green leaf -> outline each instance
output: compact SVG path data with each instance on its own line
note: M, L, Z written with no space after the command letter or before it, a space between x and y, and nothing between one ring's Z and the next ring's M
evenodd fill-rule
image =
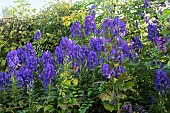
M170 61L168 61L167 66L170 67Z
M45 113L46 111L53 112L54 111L54 107L51 105L47 105L49 106L45 106L44 111Z
M111 105L113 104L109 104L105 102L103 104L105 109L110 111L111 112L114 110L116 110L116 106Z
M100 95L99 97L104 101L105 100L112 101L114 98L114 91L107 90L107 91L101 94Z
M164 9L162 13L162 19L164 19L164 20L168 18L169 16L170 18L170 10L168 9Z
M169 33L167 29L165 27L162 31L162 34L165 35Z

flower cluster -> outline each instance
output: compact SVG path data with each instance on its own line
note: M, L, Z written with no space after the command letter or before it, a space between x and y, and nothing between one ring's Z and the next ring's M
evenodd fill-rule
M11 75L5 72L0 72L0 90L2 90L4 88L8 88L8 85L11 81Z
M88 55L87 62L89 63L87 64L89 68L94 69L97 65L98 67L99 61L98 60L98 56L96 52L91 50Z
M37 31L34 35L34 41L39 40L41 37L41 32L42 31L38 30Z
M149 22L148 27L148 38L149 40L153 40L155 38L159 37L159 31L157 30L157 26L153 24L150 24Z
M122 66L119 65L116 70L113 68L111 70L109 64L104 64L102 68L102 73L105 78L110 78L111 76L111 75L115 77L116 78L117 78L122 74L126 71L125 70Z
M73 24L70 29L70 30L72 34L72 38L74 38L76 35L80 37L81 38L82 38L82 34L81 29L82 28L81 24L77 21L74 23Z
M126 27L126 26L125 22L124 22L117 17L116 16L113 20L105 19L100 30L103 34L107 34L105 33L109 32L115 36L117 37L118 36L125 36L127 32Z
M10 73L14 72L18 67L18 66L20 62L19 58L17 54L17 51L15 50L11 50L7 55L7 57L6 57L9 70Z
M88 15L87 14L86 19L84 25L85 32L85 36L88 36L89 34L96 33L96 24L94 20L95 19L94 16Z
M132 104L131 106L130 102L126 102L125 104L121 109L121 113L133 113Z
M165 52L166 50L166 45L165 47L166 39L165 38L159 37L157 38L156 39L155 37L154 42L156 42L159 49Z
M149 1L150 0L144 0L144 7L149 8L151 7Z
M90 41L90 49L99 53L101 52L105 52L106 51L105 46L102 40L103 39L98 38L94 38L94 36Z
M162 93L163 94L165 94L166 93L168 88L170 88L170 82L168 77L166 73L163 69L158 69L156 73L156 74L154 82L156 89Z

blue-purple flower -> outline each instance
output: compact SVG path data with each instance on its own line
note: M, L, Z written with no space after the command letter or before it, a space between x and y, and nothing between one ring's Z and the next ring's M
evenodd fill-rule
M64 52L60 46L56 46L55 52L56 58L57 65L58 64L63 64L64 62Z
M154 82L156 88L158 92L159 90L162 94L166 94L167 91L170 87L170 81L167 74L166 73L163 69L158 69L156 73L155 79Z
M104 64L102 68L102 75L106 78L110 78L111 77L112 71L110 70L110 66L108 64Z
M18 82L17 85L20 86L24 87L25 86L34 80L34 77L32 73L32 70L24 66L21 66L18 71L15 72L16 80L17 78Z
M144 7L149 8L151 7L149 1L150 0L144 0Z
M78 37L82 38L82 33L81 29L82 27L80 23L80 22L77 21L74 23L73 24L70 29L70 30L72 34L72 38L76 37L74 36L80 36Z
M158 29L157 31L157 26L153 24L150 24L149 22L148 29L148 39L151 40L160 36L159 33Z
M99 53L101 52L105 52L106 51L105 46L103 42L100 38L92 38L90 41L90 49Z
M87 37L89 34L96 33L96 24L94 20L95 19L94 16L88 15L87 14L86 19L84 24L85 34Z
M32 45L32 43L28 43L26 44L24 49L26 54L26 58L29 58L31 56L36 56L36 54Z
M38 59L34 56L30 56L28 59L27 64L26 62L26 66L29 70L30 69L34 71L37 71L38 67Z
M94 51L90 51L88 55L87 61L88 65L87 63L88 68L93 69L97 66L98 66L99 63L97 53Z
M0 90L4 89L2 88L7 88L8 86L9 83L10 85L11 79L11 75L5 72L0 72Z
M14 72L15 68L16 70L20 62L19 58L17 54L17 51L15 50L11 50L7 55L7 57L6 57L9 70L9 72Z
M26 52L21 48L23 47L18 47L17 50L17 55L19 58L19 59L23 64L26 63Z
M34 41L39 40L41 37L41 32L42 31L38 30L37 31L34 35Z
M50 84L53 85L55 77L56 77L55 66L52 64L49 63L45 65L47 66L44 67L43 73L39 75L39 79L42 80L43 80L43 86L45 90L47 90L47 86Z
M42 57L42 65L45 66L49 63L53 64L54 63L54 59L51 55L51 52L47 51L44 51Z
M116 36L125 36L127 32L126 27L126 26L125 22L124 22L117 17L115 17L113 21L112 29L112 33Z

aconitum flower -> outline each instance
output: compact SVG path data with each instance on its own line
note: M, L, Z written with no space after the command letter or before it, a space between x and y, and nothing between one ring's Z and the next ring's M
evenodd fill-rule
M102 73L105 78L110 78L111 77L111 73L110 66L108 64L104 64L102 68Z
M106 51L105 46L103 42L100 38L92 38L90 41L90 49L99 53L101 52L105 52Z
M10 82L11 78L10 74L8 74L5 72L0 72L0 90L2 90L2 89L7 87Z
M67 37L62 37L62 41L61 39L59 46L62 50L66 51L67 48L71 47L72 42L73 44L72 40L71 40Z
M87 59L89 51L86 45L83 45L82 48L83 53L85 53Z
M154 83L157 90L158 91L159 91L163 94L165 94L170 87L170 81L166 73L163 69L158 69L155 77Z
M34 77L32 73L32 70L24 66L21 66L17 72L15 72L16 78L18 81L18 85L23 87L27 85L25 84L28 84L35 79L34 78Z
M130 52L130 49L126 41L124 41L121 46L121 49L126 56L129 56Z
M94 18L96 14L95 8L97 7L94 5L93 5L89 8L88 7L89 13L89 15L93 16Z
M36 56L36 54L32 45L32 43L28 43L24 46L26 47L24 49L26 53L26 58L29 58L31 56Z
M134 37L131 41L130 45L130 49L136 51L134 52L140 53L138 52L142 49L143 45L141 41L140 42L139 37L134 36Z
M136 22L136 27L139 28L139 23L137 19Z
M56 62L59 64L63 64L64 62L64 51L59 47L61 46L56 46L55 52L56 58Z
M72 34L72 38L74 38L76 35L80 37L81 38L82 38L82 34L81 29L82 28L81 24L77 21L74 23L73 24L70 29L70 30Z
M110 52L109 58L112 59L116 62L124 63L122 62L124 62L124 55L120 50L116 50L114 46L113 46L111 51Z
M117 17L115 17L113 21L112 30L113 28L112 33L116 36L125 36L127 32L126 27L126 26L125 22L124 22Z
M41 32L42 31L38 30L37 31L34 35L34 41L39 40L41 37Z
M133 113L132 106L130 103L131 102L126 102L125 104L121 109L121 113ZM142 113L141 111L140 113Z
M16 68L17 69L18 66L20 62L19 58L17 54L17 51L15 50L11 50L7 55L7 57L6 57L9 70L9 72L13 72Z
M44 51L42 57L42 65L45 66L49 63L53 64L54 63L54 59L51 55L51 52L47 51Z
M19 59L22 63L26 63L26 52L21 48L23 47L18 47L17 50L17 55L19 58Z
M94 16L88 15L87 14L86 19L84 24L85 34L87 37L89 34L96 33L96 24L94 20L95 19Z
M26 62L26 67L29 69L36 71L37 71L38 63L38 59L34 56L30 56L28 59L27 64Z
M159 33L157 29L156 25L152 24L149 24L148 27L148 39L151 40L155 38L159 37Z
M165 52L166 50L166 45L165 47L166 39L167 38L157 37L159 38L154 38L154 40L157 44L159 49Z
M105 19L102 24L101 30L102 29L104 34L105 34L109 31L108 30L112 29L110 28L112 24L113 24L111 20L107 19Z
M115 72L113 68L111 71L111 74L116 78L118 78L121 74L125 73L125 71L124 67L123 67L119 65L120 66L118 66L116 71Z
M44 73L40 75L39 78L43 80L43 85L45 90L47 90L47 86L50 84L53 84L54 82L55 76L56 78L55 66L52 64L48 63L45 67L43 72Z
M88 55L87 61L88 65L87 63L88 68L93 69L97 66L98 66L99 63L97 53L94 51L90 51Z
M150 5L149 0L144 0L144 7L149 8L150 8Z

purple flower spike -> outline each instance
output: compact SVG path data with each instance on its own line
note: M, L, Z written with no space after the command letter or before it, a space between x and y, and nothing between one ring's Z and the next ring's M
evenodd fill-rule
M41 37L41 32L42 31L38 30L37 31L34 35L34 41L39 40Z

